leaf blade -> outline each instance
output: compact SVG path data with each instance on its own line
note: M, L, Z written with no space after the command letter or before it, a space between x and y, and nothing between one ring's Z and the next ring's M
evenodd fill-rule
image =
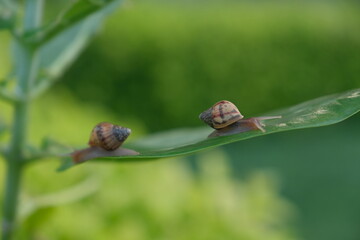
M96 31L100 26L109 13L121 3L121 0L113 0L113 1L100 9L100 8L93 12L85 19L83 19L70 27L64 29L55 36L43 43L40 50L40 63L41 75L37 78L39 79L31 93L32 97L36 97L52 86L55 81L62 75L71 64L80 54L87 45L92 36L96 33Z
M97 1L85 0L77 0L71 5L63 12L62 12L58 18L51 23L35 31L26 33L25 37L28 42L33 43L37 46L41 46L54 38L66 30L81 22L96 13L110 6L114 9L119 3L120 5L121 0L101 0Z
M323 97L305 102L292 107L272 112L271 115L282 115L281 119L268 120L265 133L258 131L251 131L219 137L207 138L207 135L212 131L207 128L202 128L182 130L182 134L178 133L179 138L183 138L193 131L198 134L194 137L190 137L187 142L182 141L174 142L175 137L165 133L161 134L163 143L174 141L172 146L168 144L164 149L161 142L157 145L147 145L143 143L150 142L159 138L159 134L153 135L144 140L140 140L126 146L132 148L140 153L139 155L115 157L105 157L93 159L97 161L106 161L121 162L142 161L180 156L192 154L199 151L263 135L292 130L324 126L340 122L350 117L360 111L360 89L356 89L341 93ZM60 170L64 170L75 164L68 163L69 157L67 161Z

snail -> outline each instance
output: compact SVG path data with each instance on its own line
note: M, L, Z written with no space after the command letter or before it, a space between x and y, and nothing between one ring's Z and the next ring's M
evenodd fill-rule
M264 120L281 118L281 116L256 117L245 119L236 106L229 101L223 100L216 103L210 108L201 113L199 116L200 119L211 127L216 130L209 136L219 136L233 134L247 131L256 129L266 133L265 126L261 121Z
M97 146L109 151L115 150L116 149L121 146L130 134L131 133L131 129L123 127L106 122L101 122L95 126L91 133L89 143L90 146Z
M93 158L104 157L116 156L135 155L140 154L133 150L120 147L128 137L131 133L131 129L106 122L101 122L94 127L91 133L89 142L88 143L90 147L76 151L71 153L74 163L80 163Z

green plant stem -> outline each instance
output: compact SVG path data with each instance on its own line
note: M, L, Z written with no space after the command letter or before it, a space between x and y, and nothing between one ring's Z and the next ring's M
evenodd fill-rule
M23 164L13 161L8 161L6 172L6 177L5 188L4 197L5 195L4 202L3 218L2 229L2 240L8 240L12 238L15 228L15 223L17 206L17 202L20 186L22 171Z
M12 139L7 160L7 166L4 201L3 236L3 240L11 239L15 228L15 224L18 201L18 197L20 188L20 182L22 174L22 170L26 159L23 153L25 148L29 106L31 102L26 99L30 88L29 83L33 82L37 72L37 57L35 52L28 52L25 62L24 72L24 76L19 78L18 85L19 88L22 92L23 100L15 103L13 128L12 133Z
M33 50L29 46L18 44L21 59L14 59L22 63L17 72L17 84L16 89L21 97L21 99L14 103L14 113L12 137L7 158L7 164L4 196L3 211L2 240L9 240L13 237L16 226L16 218L21 179L25 160L24 152L26 143L29 107L30 103L30 92L34 81L38 74L38 55L37 50ZM27 0L25 4L24 31L32 30L39 26L42 13L42 0Z

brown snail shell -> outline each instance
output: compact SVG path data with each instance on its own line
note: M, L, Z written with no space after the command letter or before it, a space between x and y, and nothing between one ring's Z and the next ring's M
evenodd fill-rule
M210 108L202 113L200 114L199 118L207 124L213 128L218 129L224 128L240 120L244 117L233 103L232 103L228 101L224 100L216 103Z
M128 128L123 127L106 122L102 122L102 123L97 124L92 131L89 142L90 147L96 147L94 146L100 147L108 151L112 151L120 147L130 134L131 130Z

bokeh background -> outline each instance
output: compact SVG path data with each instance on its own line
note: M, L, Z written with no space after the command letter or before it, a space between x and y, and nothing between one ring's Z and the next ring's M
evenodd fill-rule
M80 57L46 95L36 100L32 108L29 133L30 142L35 145L48 136L73 147L85 147L91 128L100 121L109 121L130 127L133 131L129 141L138 139L147 134L177 128L203 126L197 115L217 101L226 99L236 103L244 116L257 116L278 108L286 107L317 97L360 87L360 3L355 1L145 1L127 1L105 23ZM358 114L335 126L281 133L243 141L191 156L144 163L109 164L87 163L63 173L54 173L59 161L49 160L31 165L24 179L23 205L24 227L20 232L19 239L226 239L262 240L295 239L317 240L360 239L360 135L360 116ZM10 67L9 50L9 36L0 32L0 75L4 76ZM8 123L11 119L11 110L8 105L1 103L0 119ZM51 0L47 14L49 19L62 3ZM1 141L8 141L5 135Z

